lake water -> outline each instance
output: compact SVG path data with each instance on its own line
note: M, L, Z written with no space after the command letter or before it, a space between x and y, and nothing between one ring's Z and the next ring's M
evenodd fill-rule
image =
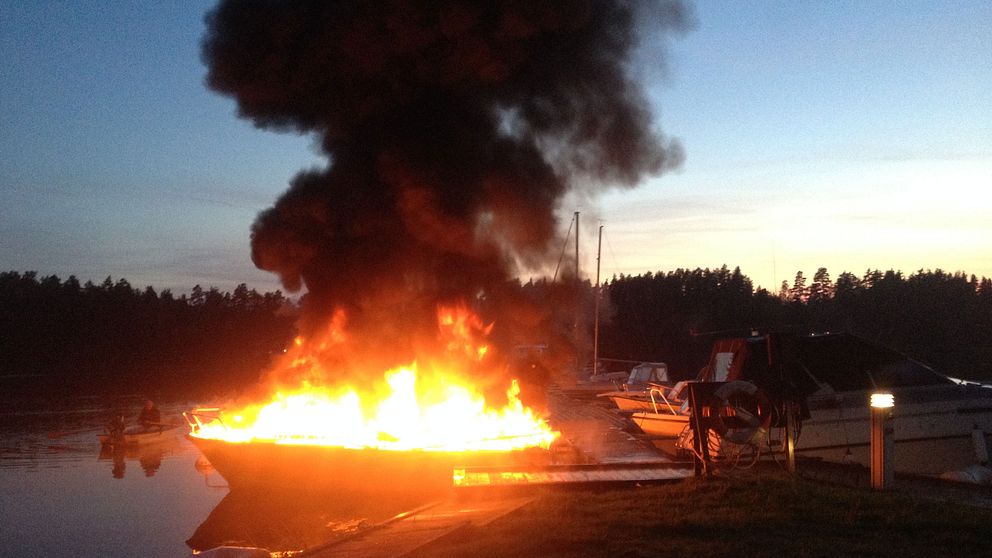
M349 533L423 503L423 496L371 498L361 494L338 495L260 494L229 492L225 481L179 432L169 440L143 449L114 454L102 451L97 437L109 417L106 408L81 402L72 409L8 413L0 416L0 558L32 556L181 558L190 556L193 549L203 550L227 543L264 547L273 550L301 550ZM163 421L182 422L181 413L191 405L163 406Z
M3 526L0 556L151 557L179 557L191 555L186 541L210 512L227 494L223 479L216 474L204 475L195 468L199 452L178 433L169 440L139 451L129 451L115 455L102 452L96 435L101 431L107 414L99 409L82 407L74 410L4 415L0 450L0 520ZM167 418L176 419L175 409L163 409Z

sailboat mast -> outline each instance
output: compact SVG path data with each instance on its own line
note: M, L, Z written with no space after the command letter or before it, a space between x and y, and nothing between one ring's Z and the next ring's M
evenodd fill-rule
M580 278L579 251L579 211L574 212L575 228L575 278L577 283L579 282Z
M580 306L576 304L576 312L574 326L574 333L576 353L576 371L578 375L582 375L582 351L580 350L581 344L581 332L580 325L582 321L581 316ZM574 211L575 231L575 283L576 293L578 293L580 286L579 243L579 211Z
M595 302L594 306L595 310L594 315L594 345L593 366L594 374L599 372L598 367L598 351L599 329L599 318L601 291L600 280L600 274L601 250L603 226L599 225L598 236L596 279L596 285L594 291Z

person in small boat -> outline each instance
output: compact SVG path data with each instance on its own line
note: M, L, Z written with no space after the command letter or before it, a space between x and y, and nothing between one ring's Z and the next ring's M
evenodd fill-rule
M146 430L149 430L153 428L161 428L161 415L159 410L151 400L146 400L143 407L140 412L138 417L138 421L141 427Z

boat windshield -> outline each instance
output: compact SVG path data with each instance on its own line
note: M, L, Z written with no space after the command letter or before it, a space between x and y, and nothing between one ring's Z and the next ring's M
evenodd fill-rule
M667 367L664 363L643 363L636 366L632 369L628 379L628 384L643 384L651 382L658 383L663 383L668 382Z

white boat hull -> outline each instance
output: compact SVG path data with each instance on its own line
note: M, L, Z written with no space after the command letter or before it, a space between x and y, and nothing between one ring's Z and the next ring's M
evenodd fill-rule
M929 475L961 470L988 461L988 437L992 430L992 387L953 380L903 354L853 335L825 333L805 335L771 334L714 342L709 364L699 373L701 378L749 382L765 392L770 400L779 402L790 397L802 398L809 416L802 417L795 449L801 455L870 466L871 434L869 400L872 391L887 391L894 396L891 423L894 445L892 466L896 472ZM759 428L750 442L766 452L782 451L785 434L781 428L773 427L769 431ZM741 446L714 449L709 443L710 454L734 454ZM679 439L679 445L685 446L690 435ZM782 417L773 417L773 424L782 425ZM643 422L649 429L651 424L645 416Z
M631 415L631 420L647 435L660 438L677 438L688 427L689 421L689 416L685 415L677 415L665 413L643 412L636 412Z
M992 389L952 385L894 389L896 403L892 410L894 445L893 465L895 472L924 475L937 475L949 471L961 470L989 459L982 451L989 446L988 436L992 431ZM870 467L870 415L867 392L849 392L842 394L809 398L810 417L802 422L796 449L798 455L842 463L855 463ZM678 438L688 426L689 416L649 412L634 412L630 418L645 434L657 438ZM720 454L719 444L711 444L711 451ZM785 435L776 428L770 437ZM779 450L782 444L776 441L772 450ZM684 442L691 443L691 435Z
M931 475L964 468L989 457L975 454L992 429L992 390L980 391L986 388L965 388L961 386L932 386L894 390L896 403L892 410L893 434L895 438L893 465L896 472ZM866 466L870 465L870 413L865 392L856 392L828 397L814 397L809 400L811 418L804 421L796 449L802 455L818 457L831 461L859 463Z
M614 404L620 412L627 413L631 413L641 411L653 411L654 407L649 397L636 394L629 394L621 392L602 394L601 395L609 398Z

